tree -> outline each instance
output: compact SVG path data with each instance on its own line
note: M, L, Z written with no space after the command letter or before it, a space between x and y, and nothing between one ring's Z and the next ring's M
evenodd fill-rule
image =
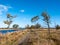
M11 20L17 16L12 16L9 14L7 14L7 20L6 20L3 22L9 26L7 27L8 29L13 21Z
M14 28L18 28L20 26L18 24L14 24L13 27Z
M50 22L50 17L46 12L42 12L43 21L47 24L48 30L49 40L50 42L50 24L49 26Z
M57 30L60 29L60 26L58 25L55 26L55 27Z
M43 20L47 25L48 29L49 41L50 39L50 17L46 12L42 12L42 14L41 14L43 18ZM36 16L32 18L31 21L32 22L36 22L39 18L39 16Z

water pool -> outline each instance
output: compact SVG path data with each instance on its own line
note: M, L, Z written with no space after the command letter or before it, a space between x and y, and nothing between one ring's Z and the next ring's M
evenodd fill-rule
M0 33L5 34L9 32L13 32L18 30L0 30Z

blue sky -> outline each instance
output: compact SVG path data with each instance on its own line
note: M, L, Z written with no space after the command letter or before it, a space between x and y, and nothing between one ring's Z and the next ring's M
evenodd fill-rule
M60 0L0 0L0 27L6 27L7 25L6 25L3 23L4 20L6 20L6 14L9 13L14 16L14 15L17 15L17 17L15 19L12 20L15 21L12 23L11 27L13 24L19 24L20 25L20 27L23 27L26 26L28 23L30 25L34 24L34 23L31 23L31 21L30 21L32 17L36 16L36 15L41 15L41 13L46 10L51 17L51 27L54 27L55 26L55 23L60 25L59 17L60 18ZM39 23L45 27L45 25L44 22L40 18L39 21L36 22L37 23L37 22ZM40 17L41 18L41 17Z

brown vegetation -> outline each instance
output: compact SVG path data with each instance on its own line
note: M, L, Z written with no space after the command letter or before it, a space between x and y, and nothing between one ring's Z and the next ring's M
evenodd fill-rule
M40 29L34 30L35 29L31 30L30 31L29 40L27 42L26 41L24 45L60 45L60 30L57 30L57 32L54 28L53 30L49 29L51 30L50 33L51 31L50 36L49 38L48 34L48 30L46 29L42 29L38 30ZM48 40L50 37L50 41ZM21 43L21 45L22 45L22 44Z
M23 30L25 31L18 31L10 33L4 34L0 34L0 45L17 45L16 41L17 43L17 41L22 39L27 33L27 30Z
M28 30L30 29L21 31L10 33L4 35L0 34L0 45L19 45L17 44L22 45L48 45L48 41L49 43L49 45L60 45L60 30L50 29L50 37L48 35L48 30L46 29L34 29ZM28 34L27 36L29 36L25 38L27 39L20 44L18 43L22 41L22 39L25 39L23 38L27 35L25 34ZM50 38L50 42L49 42L48 38ZM27 33L29 32L29 34Z

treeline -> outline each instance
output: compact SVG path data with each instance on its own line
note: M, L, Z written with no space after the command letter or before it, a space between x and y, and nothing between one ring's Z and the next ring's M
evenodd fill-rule
M48 29L49 31L51 21L50 18L51 18L49 14L46 12L42 12L40 16L40 14L31 18L31 22L34 23L40 19L41 19L40 17L44 18L42 20L46 23ZM10 29L10 26L13 22L13 19L17 17L16 15L14 16L10 15L12 14L7 14L6 16L6 20L3 21L5 25L6 24L8 29L9 27ZM34 24L36 25L30 25L32 26L27 25L25 28L29 29L33 28L34 29L41 28L41 25L38 23ZM19 25L17 24L13 24L12 27L13 28L19 28ZM60 26L59 25L55 25L56 30L57 29L60 29Z
M28 24L25 28L28 29L37 29L41 28L41 26L38 22L37 24L29 26Z
M37 24L29 26L30 25L26 25L25 28L26 29L34 29L45 28L43 27L38 23ZM60 25L56 25L54 29L56 29L56 30L60 29Z

